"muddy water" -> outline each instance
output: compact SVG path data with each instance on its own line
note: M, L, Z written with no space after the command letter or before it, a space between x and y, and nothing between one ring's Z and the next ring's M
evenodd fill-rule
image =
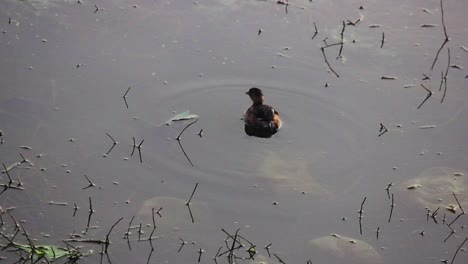
M451 192L458 192L462 205L467 203L467 106L466 76L468 39L464 17L465 1L445 1L444 8L452 64L464 69L449 69L446 98L440 103L443 92L439 92L440 72L447 68L447 49L442 50L429 81L421 81L423 74L430 75L430 66L444 38L438 1L375 1L363 3L356 1L291 1L287 8L272 1L134 1L104 1L97 3L86 1L8 1L0 3L0 55L1 68L0 127L5 142L0 145L0 160L8 166L22 160L20 152L35 165L23 164L9 172L14 180L19 177L24 184L24 191L9 189L0 196L0 207L16 207L11 212L41 244L58 244L70 234L83 232L87 226L90 196L94 207L87 238L103 238L113 223L124 217L111 236L110 256L112 263L146 263L151 247L147 241L138 241L138 229L131 229L131 252L125 239L121 239L134 215L133 227L142 223L142 238L148 237L152 228L151 208L162 209L156 216L155 249L150 262L180 263L198 260L198 249L203 248L202 262L209 263L226 237L221 228L233 233L236 229L257 247L259 258L273 264L279 261L262 248L271 243L270 253L275 253L287 263L330 263L344 257L348 261L427 263L450 259L466 235L466 217L462 216L452 226L457 233L443 244L451 229L441 224L444 213L449 223L457 216L444 209L445 205L457 205ZM250 104L244 91L253 86L262 87L267 101L281 113L285 125L271 140L245 136L241 116ZM194 167L190 164L174 139L190 121L177 122L170 126L160 125L172 116L188 109L201 118L181 135L181 142ZM326 49L328 59L339 78L329 71L320 50L325 38L328 44L339 42L342 20L361 21L345 28L342 58L337 59L339 46ZM85 250L94 249L94 253L79 262L98 262L100 246L85 244ZM396 207L389 224L390 202L385 189L390 182ZM426 220L426 207L433 211L439 207L438 224ZM417 108L427 95L420 83L430 86L435 93L421 108ZM194 224L185 205L197 181L198 185L191 204ZM132 137L142 144L142 164L137 149L132 157ZM366 196L361 236L357 211ZM424 189L408 190L406 185L429 183ZM105 133L109 133L118 143L107 156L103 156L113 145ZM466 251L460 251L457 259L460 264L467 258ZM2 233L13 233L12 223L8 221ZM82 190L88 185L84 173L97 186ZM389 130L379 138L380 122ZM0 256L13 260L15 255L0 251ZM333 242L353 240L355 247ZM337 233L342 240L329 240L330 233ZM121 97L132 86L126 97L128 108ZM181 238L188 243L179 252ZM6 176L1 173L1 183L8 183ZM319 32L313 40L315 21ZM381 80L382 76L397 77L393 80ZM384 47L380 48L383 31L385 35ZM422 24L437 24L433 27L421 27ZM73 217L75 203L79 208ZM243 250L238 256L249 256ZM377 241L376 228L381 230ZM32 150L18 148L25 145ZM203 138L197 135L203 129Z

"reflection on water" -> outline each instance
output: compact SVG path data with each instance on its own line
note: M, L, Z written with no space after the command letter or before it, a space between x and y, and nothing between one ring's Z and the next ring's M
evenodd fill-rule
M11 182L4 173L0 174L0 208L15 207L10 212L39 244L57 245L71 233L77 233L84 238L105 238L109 227L124 216L111 235L110 257L117 262L146 263L150 248L146 240L138 242L139 236L146 238L152 230L152 208L161 213L156 215L155 250L149 262L186 263L196 261L202 248L201 262L210 261L227 237L220 229L237 230L257 247L257 258L243 263L277 263L274 252L288 263L329 262L335 257L349 259L357 263L429 262L451 258L465 233L466 217L461 215L452 226L457 233L441 244L451 231L440 222L447 206L457 213L446 215L447 221L453 221L461 211L453 193L457 195L461 206L466 210L466 170L467 92L464 85L467 65L465 23L466 1L444 1L446 25L450 37L451 63L460 67L449 67L446 98L441 104L440 71L446 72L447 52L444 47L432 73L428 72L444 35L441 27L421 28L421 24L440 24L440 3L423 1L372 1L367 3L299 0L290 2L233 0L171 1L137 1L105 0L100 2L39 0L23 1L10 0L0 2L0 136L0 161L8 166L26 159L32 162L10 170ZM269 139L247 136L241 116L250 105L244 94L252 86L261 87L267 96L266 102L280 111L284 127ZM179 140L194 166L189 164L175 139L191 121L181 121L159 127L169 117L189 110L200 118L184 132ZM338 45L326 49L328 62L339 73L340 79L329 72L320 47L342 41L344 45L340 58ZM14 235L16 224L2 211L4 235ZM126 240L121 239L133 217L135 226L141 225L141 234L131 227L131 252ZM388 222L390 203L385 189L387 185L396 200L392 221ZM357 210L364 197L363 236L359 234ZM200 183L191 203L194 224L190 219L186 204L195 183ZM440 207L437 223L426 220L426 207L433 212ZM427 94L420 82L434 93L420 110L416 108ZM96 263L101 257L95 253L79 261ZM133 147L133 137L141 147L142 164ZM0 255L13 263L17 256L1 250ZM340 240L328 236L310 241L326 233L344 234ZM93 211L88 234L81 234L87 225L89 211ZM390 131L378 138L380 122ZM455 262L466 259L466 251L460 251ZM84 174L97 186L83 190L89 183ZM7 187L21 182L23 190ZM380 76L396 76L396 80L382 80ZM99 246L87 245L86 249L100 250ZM26 244L24 237L18 235L19 242ZM311 246L321 252L311 254ZM181 240L187 243L180 252ZM409 185L421 187L408 191ZM380 47L385 32L385 46ZM271 243L270 253L264 247Z

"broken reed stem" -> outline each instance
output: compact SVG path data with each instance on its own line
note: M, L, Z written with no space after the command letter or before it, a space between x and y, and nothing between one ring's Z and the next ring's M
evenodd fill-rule
M276 253L272 254L275 256L280 263L285 264L286 264Z
M378 227L376 231L376 239L378 240L379 239L380 227Z
M422 83L421 85L428 93L426 97L418 107L417 109L421 109L420 108L433 94L433 92L425 87Z
M452 227L448 225L446 225L450 228L451 232L448 236L447 236L443 242L445 243L454 233L456 233Z
M122 97L123 98L127 109L129 108L126 98L127 95L131 88L131 86L130 86Z
M340 77L339 76L331 66L327 59L325 51L325 47L321 47L321 50L324 57L324 59L330 70L334 73L336 77Z
M446 28L444 18L443 0L440 0L441 12L441 17L444 33L445 37L445 41L446 40L448 41L449 39Z
M439 49L433 62L431 66L431 71L432 71L440 53L443 48L449 40L449 39L446 28L444 16L443 1L444 0L440 0L441 14L441 19L443 27L444 33L445 38L443 43Z
M387 131L388 133L388 129L382 124L384 123L380 123L380 127L379 132L381 133L377 136L379 137L386 133Z
M196 119L196 120L187 125L180 133L176 138L177 141L180 141L180 138L184 131L189 127L198 121L198 119Z
M91 219L91 217L94 212L93 208L92 207L92 200L90 196L89 199L89 211L87 224L85 232L85 234L88 232Z
M454 191L453 193L452 193L455 199L456 200L459 207L463 214L465 213L465 212L462 207Z
M362 224L363 210L363 206L367 198L368 197L365 197L362 202L361 205L360 209L358 213L359 213L359 219L360 231L361 236L362 234Z
M190 205L190 203L197 188L199 183L197 182L195 186L189 199L187 203L186 204L186 205Z
M436 224L438 224L436 217L438 213L438 210L441 208L439 207L432 213L431 217Z
M388 221L390 224L392 216L394 207L395 207L394 200L394 195L392 192L391 198L392 202L390 206L391 208L389 217Z
M318 34L319 33L315 22L312 24L314 24L315 32L312 38L312 41Z
M450 66L450 62L451 58L450 53L450 48L447 48L448 54L448 62L445 74L443 78L444 84L444 92L442 98L440 102L441 104L444 100L446 95L447 87L447 77Z
M461 248L466 242L467 240L468 242L468 236L460 245L457 249L450 263L451 264L453 264L456 257L458 253Z
M194 166L194 165L188 156L183 147L180 141L181 140L177 140L178 143L180 148L181 148L182 151L184 155L192 167Z
M340 35L341 37L341 44L339 52L337 59L340 58L341 58L341 56L344 44L343 39L344 41L344 33L346 25L344 20L343 22L342 20L342 23L343 27Z
M465 214L464 212L463 212L459 214L452 222L448 224L450 226L458 220L461 216Z
M382 34L381 44L380 48L383 48L385 39L385 34L383 31Z
M111 233L114 228L120 221L124 219L122 216L121 218L116 221L111 227L108 233L107 233L105 242L106 244L105 248L105 252L107 255L108 246L109 248L110 242L109 237Z

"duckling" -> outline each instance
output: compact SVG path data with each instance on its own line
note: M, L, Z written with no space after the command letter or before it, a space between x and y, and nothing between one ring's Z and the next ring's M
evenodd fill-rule
M254 87L249 89L246 93L252 101L252 106L248 108L244 115L245 129L246 134L250 136L255 136L259 137L268 138L275 134L278 131L282 124L279 114L274 108L268 105L264 104L264 96L262 90L258 88Z

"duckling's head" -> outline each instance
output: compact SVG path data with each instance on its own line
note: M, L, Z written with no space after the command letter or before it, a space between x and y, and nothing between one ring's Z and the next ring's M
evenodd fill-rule
M255 87L251 88L250 88L248 92L245 93L250 97L254 104L263 104L264 98L262 90L258 88Z

